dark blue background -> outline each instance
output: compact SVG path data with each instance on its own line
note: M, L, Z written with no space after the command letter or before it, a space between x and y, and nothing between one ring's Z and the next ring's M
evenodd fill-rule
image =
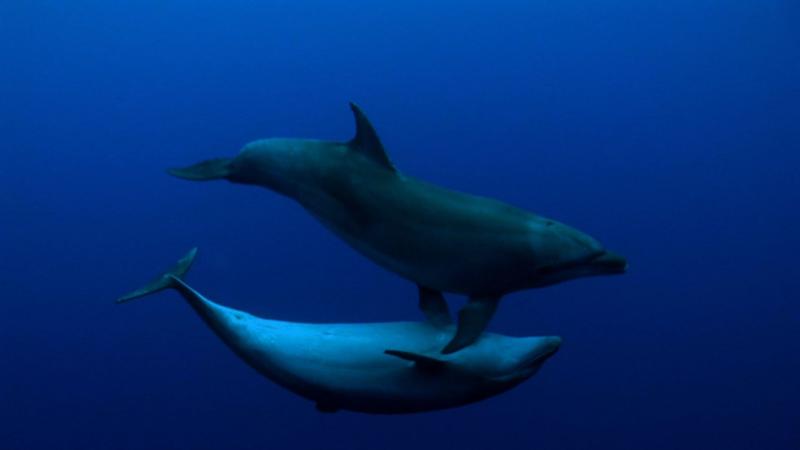
M799 146L800 15L795 1L437 1L129 1L0 2L0 299L0 448L395 449L551 449L800 448L800 276ZM246 142L259 137L290 136L347 139L352 133L351 98L365 107L397 166L406 173L455 189L496 197L584 229L631 260L629 275L587 279L507 297L491 329L515 335L560 334L566 344L538 376L508 394L460 410L400 417L316 413L312 405L267 382L233 356L173 293L122 306L111 303L118 295L141 284L196 244L203 251L189 281L210 297L263 316L302 321L373 321L417 318L413 285L373 265L332 236L296 205L267 191L224 183L195 184L170 178L162 170L208 157L233 155Z

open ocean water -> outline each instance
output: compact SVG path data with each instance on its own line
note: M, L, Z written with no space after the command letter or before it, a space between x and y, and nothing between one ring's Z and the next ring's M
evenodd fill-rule
M794 0L558 1L160 1L2 0L0 12L0 449L323 449L327 450L528 449L800 449L800 6ZM565 344L534 378L502 396L455 410L404 416L374 416L344 412L322 415L308 402L265 380L231 353L173 292L120 306L112 300L143 282L197 244L202 253L188 281L216 300L261 316L294 321L338 322L418 320L415 285L374 265L342 243L293 202L262 189L223 183L192 184L167 176L163 169L217 156L231 156L247 141L272 135L346 140L354 133L348 100L361 104L400 171L457 190L494 197L583 229L629 259L631 269L624 276L581 279L507 296L489 329L509 335L562 335Z

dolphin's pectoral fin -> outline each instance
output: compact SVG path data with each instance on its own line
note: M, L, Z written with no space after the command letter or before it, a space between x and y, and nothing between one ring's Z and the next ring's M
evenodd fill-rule
M447 364L447 362L442 360L412 352L388 349L384 351L385 354L397 357L414 363L414 367L429 371L443 369Z
M426 317L428 322L438 328L442 328L452 324L453 322L448 306L441 292L433 289L418 285L419 295L419 306Z
M351 101L350 106L355 118L356 130L356 136L347 144L352 150L360 153L377 164L393 172L397 171L388 157L380 140L374 128L364 113L359 106Z
M333 413L338 412L340 408L330 403L319 401L318 401L315 406L318 411L324 413Z
M196 181L202 181L226 178L231 174L231 170L230 166L231 158L218 158L214 159L206 160L184 168L171 168L167 170L169 174L179 178Z
M478 339L484 331L493 316L499 302L499 297L471 297L468 303L463 307L459 313L457 330L455 335L452 339L442 351L443 354L450 354L467 347Z

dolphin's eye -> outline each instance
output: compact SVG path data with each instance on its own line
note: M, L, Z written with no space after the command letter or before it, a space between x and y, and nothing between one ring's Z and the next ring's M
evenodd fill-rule
M545 224L548 228L549 227L554 225L554 222L549 220L545 222Z

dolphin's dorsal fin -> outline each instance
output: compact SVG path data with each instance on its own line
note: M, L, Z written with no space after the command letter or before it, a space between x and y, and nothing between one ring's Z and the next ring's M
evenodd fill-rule
M416 367L425 370L440 370L446 367L447 363L446 361L423 355L416 353L398 350L389 349L384 351L385 354L397 357L414 363Z
M350 106L354 116L356 128L356 133L354 137L348 144L351 149L360 153L375 163L392 172L396 172L396 169L388 157L380 140L374 128L360 107L351 101Z
M433 289L418 285L419 297L419 307L425 315L428 322L432 325L438 328L445 328L453 323L448 306L441 292Z

